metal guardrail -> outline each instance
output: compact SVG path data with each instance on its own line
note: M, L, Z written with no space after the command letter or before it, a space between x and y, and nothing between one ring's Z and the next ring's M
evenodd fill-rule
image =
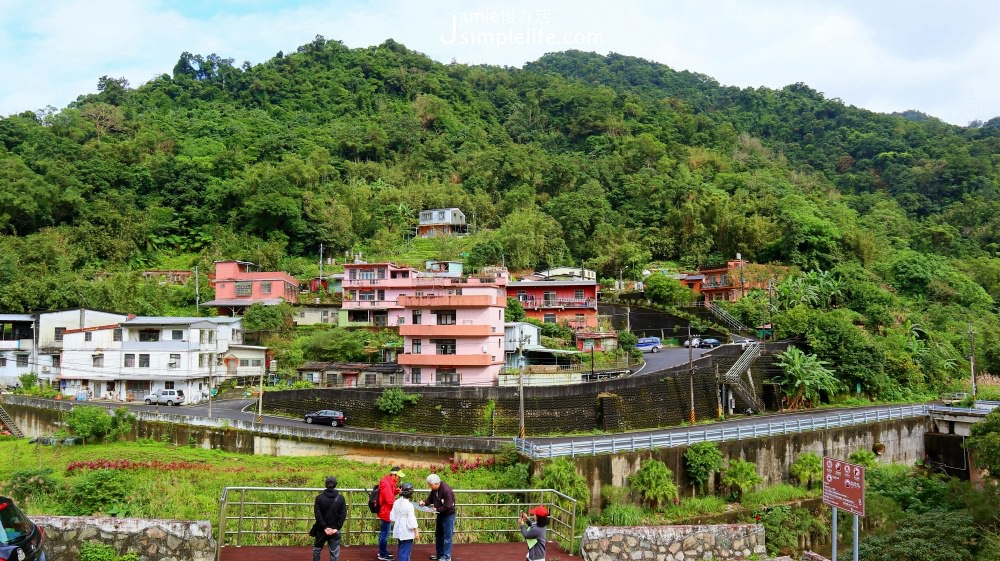
M765 408L764 404L757 396L752 385L752 380L747 373L748 383L744 383L743 375L761 354L761 343L753 342L747 346L741 355L729 370L721 376L721 381L726 384L753 408L754 412L759 413L763 412Z
M749 328L742 323L724 309L710 301L706 301L705 306L714 316L736 332L750 332Z
M220 498L215 559L220 561L222 547L252 545L311 545L312 539L307 533L314 523L313 506L315 496L323 490L315 488L261 487L225 487ZM578 543L575 531L577 520L577 500L553 489L495 489L479 490L456 489L455 543L513 541L522 539L518 527L518 515L533 506L543 504L550 510L549 538L571 554L577 551ZM378 543L379 521L376 514L370 512L367 505L370 489L345 488L337 490L344 496L348 506L348 516L342 529L343 543L353 545ZM432 536L436 515L417 511L418 524ZM418 493L415 501L421 500L425 493Z
M563 457L591 456L663 448L686 446L701 442L719 442L806 432L924 416L928 415L931 407L927 405L914 405L845 413L832 413L816 417L760 421L747 425L742 423L731 426L713 425L702 428L697 427L635 436L622 435L611 437L596 437L584 440L576 439L566 442L535 444L526 439L514 438L514 443L519 452L535 460Z

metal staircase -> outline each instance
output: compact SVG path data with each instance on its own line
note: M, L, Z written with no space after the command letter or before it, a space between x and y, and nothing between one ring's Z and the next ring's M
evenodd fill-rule
M12 435L18 438L23 438L24 435L4 409L0 406L0 426L6 427Z
M722 376L722 382L728 385L734 393L746 402L755 413L760 413L764 411L764 404L757 395L749 369L760 355L762 347L760 343L754 342L749 344L736 362Z
M749 328L743 324L737 319L725 310L710 301L706 301L705 306L715 317L734 332L746 333L750 332Z

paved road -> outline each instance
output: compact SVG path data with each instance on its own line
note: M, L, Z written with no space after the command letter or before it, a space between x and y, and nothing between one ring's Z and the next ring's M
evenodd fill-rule
M524 561L527 548L525 542L511 543L477 544L456 543L453 546L452 559L456 561ZM221 551L221 561L282 561L311 559L312 547L245 547L224 547ZM340 557L341 561L373 561L377 558L378 549L377 545L342 546ZM433 532L425 533L421 531L420 542L413 547L412 560L422 561L435 551L433 544L427 542L433 540ZM576 558L568 554L553 542L549 540L546 557L547 561L568 561ZM397 548L395 540L391 540L389 552L395 554ZM321 559L328 560L328 553L324 551Z
M667 368L687 363L689 359L689 349L682 347L666 347L655 353L650 352L642 353L646 363L643 367L637 370L634 374L653 372ZM707 349L694 348L690 350L692 360L696 359L709 350Z

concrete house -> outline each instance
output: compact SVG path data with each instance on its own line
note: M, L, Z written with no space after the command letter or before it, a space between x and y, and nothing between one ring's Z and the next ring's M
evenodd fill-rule
M63 362L59 378L60 392L72 397L84 391L96 398L119 400L140 400L146 394L158 389L183 389L188 403L207 399L210 388L229 378L259 378L267 369L267 348L243 344L242 319L237 317L133 317L119 323L69 330L64 333Z
M416 231L417 237L425 238L455 235L468 235L468 227L464 213L459 208L447 208L445 209L430 209L421 211L419 215L419 222Z
M276 305L282 302L297 303L300 290L299 283L295 277L283 272L260 271L258 266L249 262L232 260L215 262L215 273L210 276L210 282L215 290L215 298L204 303L204 305L216 307L219 315L231 316L242 315L248 307L256 303L267 305Z
M31 314L0 314L0 388L17 385L19 381L19 376L38 371L34 363L37 359L35 351L35 316Z

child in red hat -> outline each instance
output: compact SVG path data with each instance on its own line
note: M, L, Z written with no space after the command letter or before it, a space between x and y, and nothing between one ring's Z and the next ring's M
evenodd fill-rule
M549 519L549 512L545 505L539 505L520 515L520 530L528 545L527 561L544 561L546 553L546 529ZM534 522L529 518L529 514L535 517Z

